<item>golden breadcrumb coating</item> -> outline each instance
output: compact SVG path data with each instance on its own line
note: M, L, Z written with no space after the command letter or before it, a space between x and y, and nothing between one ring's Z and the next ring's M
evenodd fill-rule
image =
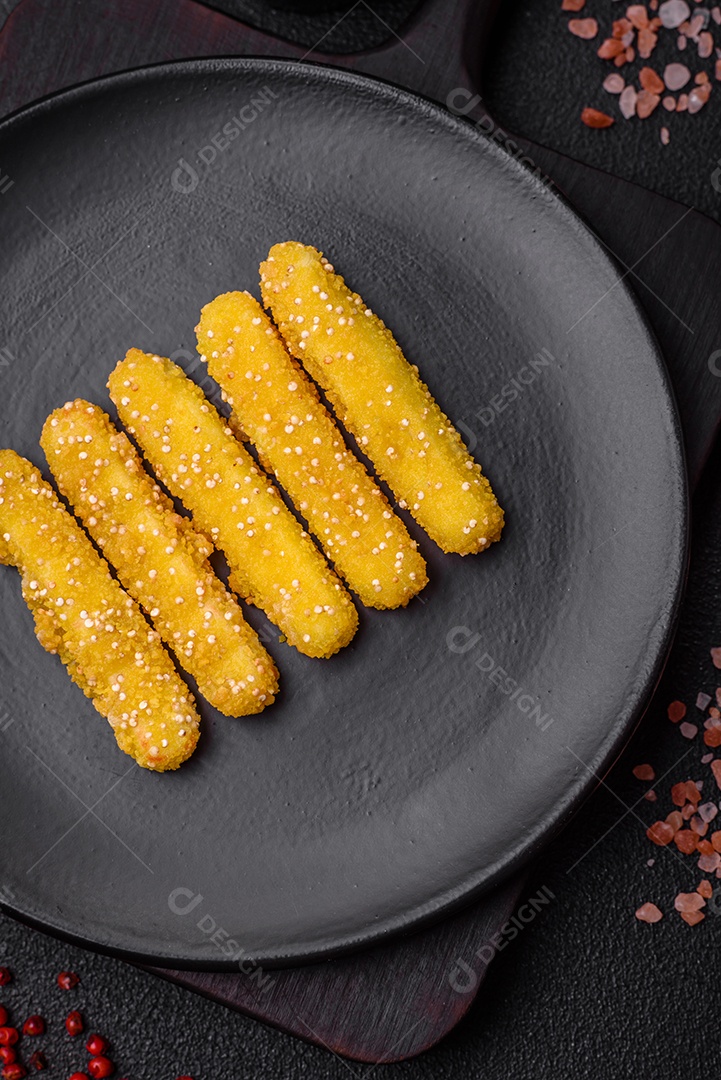
M74 680L113 727L119 747L145 768L157 771L176 769L192 754L199 737L199 718L188 690L177 673L156 632L147 624L134 600L125 593L74 518L63 507L52 488L33 465L10 450L0 450L0 561L17 567L21 571L23 595L34 615L38 640L47 651L58 654Z
M276 667L252 628L248 625L238 604L188 538L188 520L177 514L170 500L147 473L137 452L125 435L117 431L105 411L81 398L52 412L43 429L41 444L59 488L114 568L122 584L144 609L163 639L175 652L182 667L195 678L202 695L225 715L240 716L257 713L273 702L278 687Z
M385 496L358 459L347 448L337 424L319 398L315 385L287 351L279 334L259 304L250 294L237 292L221 295L204 308L197 328L199 351L212 377L221 385L224 399L231 405L236 422L256 447L262 464L277 477L345 580L368 607L393 608L404 606L427 583L426 565L402 521L393 513Z
M387 327L344 282L318 250L295 242L276 244L261 267L261 287L264 301L292 352L326 392L340 418L397 497L401 507L407 507L433 540L445 551L463 555L481 551L500 538L504 516L489 483L464 446L460 436L405 357Z
M265 611L297 650L312 657L328 657L349 643L357 629L358 615L346 590L273 486L200 390L175 363L132 348L110 376L109 389L123 424L136 438L159 479L192 512L196 524L224 551L231 569L230 587Z

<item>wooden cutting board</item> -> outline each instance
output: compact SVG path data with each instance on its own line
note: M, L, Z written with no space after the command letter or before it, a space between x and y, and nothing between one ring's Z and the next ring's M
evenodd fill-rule
M571 202L618 261L620 275L638 292L666 357L683 424L691 484L696 484L715 437L721 413L721 322L714 284L721 275L721 229L701 214L509 134L493 123L476 91L481 84L483 52L495 5L492 0L429 0L401 33L379 49L350 56L329 56L278 41L191 0L72 0L59 6L50 0L23 0L0 33L0 113L4 116L48 93L105 74L160 61L216 55L275 55L332 63L393 81L435 99L464 114L510 152L547 176ZM463 912L435 926L348 957L269 974L270 979L223 973L153 970L164 977L339 1053L368 1062L390 1062L416 1055L442 1038L466 1013L496 951L494 943L522 894L523 874Z

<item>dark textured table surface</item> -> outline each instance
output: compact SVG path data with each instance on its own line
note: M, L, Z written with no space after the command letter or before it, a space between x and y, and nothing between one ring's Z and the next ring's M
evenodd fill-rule
M708 649L721 641L721 452L715 453L695 498L691 575L679 633L662 688L633 741L603 785L536 866L526 891L530 897L543 888L554 896L500 953L467 1019L441 1045L415 1061L376 1069L390 1078L465 1077L572 1080L585 1077L634 1078L718 1077L721 1047L717 958L721 934L721 903L712 898L705 921L697 927L686 926L672 909L675 893L693 889L702 875L673 849L653 849L645 836L646 826L670 810L669 784L692 777L705 779L704 798L714 797L714 781L701 759L700 737L689 743L666 717L665 705L675 697L687 702L691 714L698 690L713 694L721 675L713 667ZM112 959L90 955L0 917L0 963L12 967L16 980L0 994L17 1019L38 1010L57 1026L71 1007L82 1009L89 1027L111 1037L119 1074L134 1080L169 1080L186 1073L196 1080L369 1076L375 1067L356 1065L273 1031ZM716 94L699 116L675 116L670 146L660 146L660 117L598 133L586 131L576 122L581 106L602 104L601 77L593 48L564 31L558 0L507 2L492 46L487 86L493 113L511 129L719 216L721 201L709 179L721 153ZM272 12L258 0L218 0L216 6L311 46L326 32L328 46L340 50L378 42L413 6L409 0L360 4L336 26L349 4L315 17ZM82 1067L86 1054L67 1037L52 1035L42 1040L53 1067L43 1074L54 1080ZM659 776L657 805L642 799L646 787L630 771L639 762L652 762ZM635 921L634 908L651 899L666 913L661 923L651 927ZM70 993L58 990L54 975L64 967L80 973L82 985ZM608 19L609 0L587 0L591 12ZM3 0L0 14L7 14L14 2Z

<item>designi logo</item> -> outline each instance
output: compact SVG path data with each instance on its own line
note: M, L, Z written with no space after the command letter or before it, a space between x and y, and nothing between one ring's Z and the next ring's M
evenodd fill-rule
M180 158L178 164L171 177L171 185L174 190L182 194L190 194L197 188L199 181L199 176L197 172L184 158Z

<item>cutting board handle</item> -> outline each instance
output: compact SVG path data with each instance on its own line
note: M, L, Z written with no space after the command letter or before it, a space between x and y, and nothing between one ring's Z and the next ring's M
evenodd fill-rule
M210 8L211 0L155 0L151 5L141 0L85 0L78 8L78 35L87 48L79 47L72 66L72 77L59 82L58 73L45 59L48 34L52 40L52 19L45 0L22 0L8 18L0 35L0 69L3 73L3 101L7 111L27 102L29 83L31 97L98 74L97 56L114 18L136 26L139 40L156 40L182 23L193 27L184 56L206 56L223 51L216 43L225 38L232 42L232 55L276 57L313 61L381 78L432 99L476 120L487 115L480 98L480 74L486 43L499 0L424 0L397 33L387 27L388 39L378 48L350 54L335 54L323 51L323 37L310 49L267 34ZM24 76L14 58L20 54L26 57L25 71L39 65L41 78ZM104 73L118 69L110 59L114 51L108 40ZM139 44L136 63L146 62L144 50Z
M383 78L449 106L453 111L477 115L482 111L480 95L482 58L492 22L498 6L498 0L424 0L407 22L380 47L360 53L330 55L315 49L306 57L321 62L332 62L338 66Z

